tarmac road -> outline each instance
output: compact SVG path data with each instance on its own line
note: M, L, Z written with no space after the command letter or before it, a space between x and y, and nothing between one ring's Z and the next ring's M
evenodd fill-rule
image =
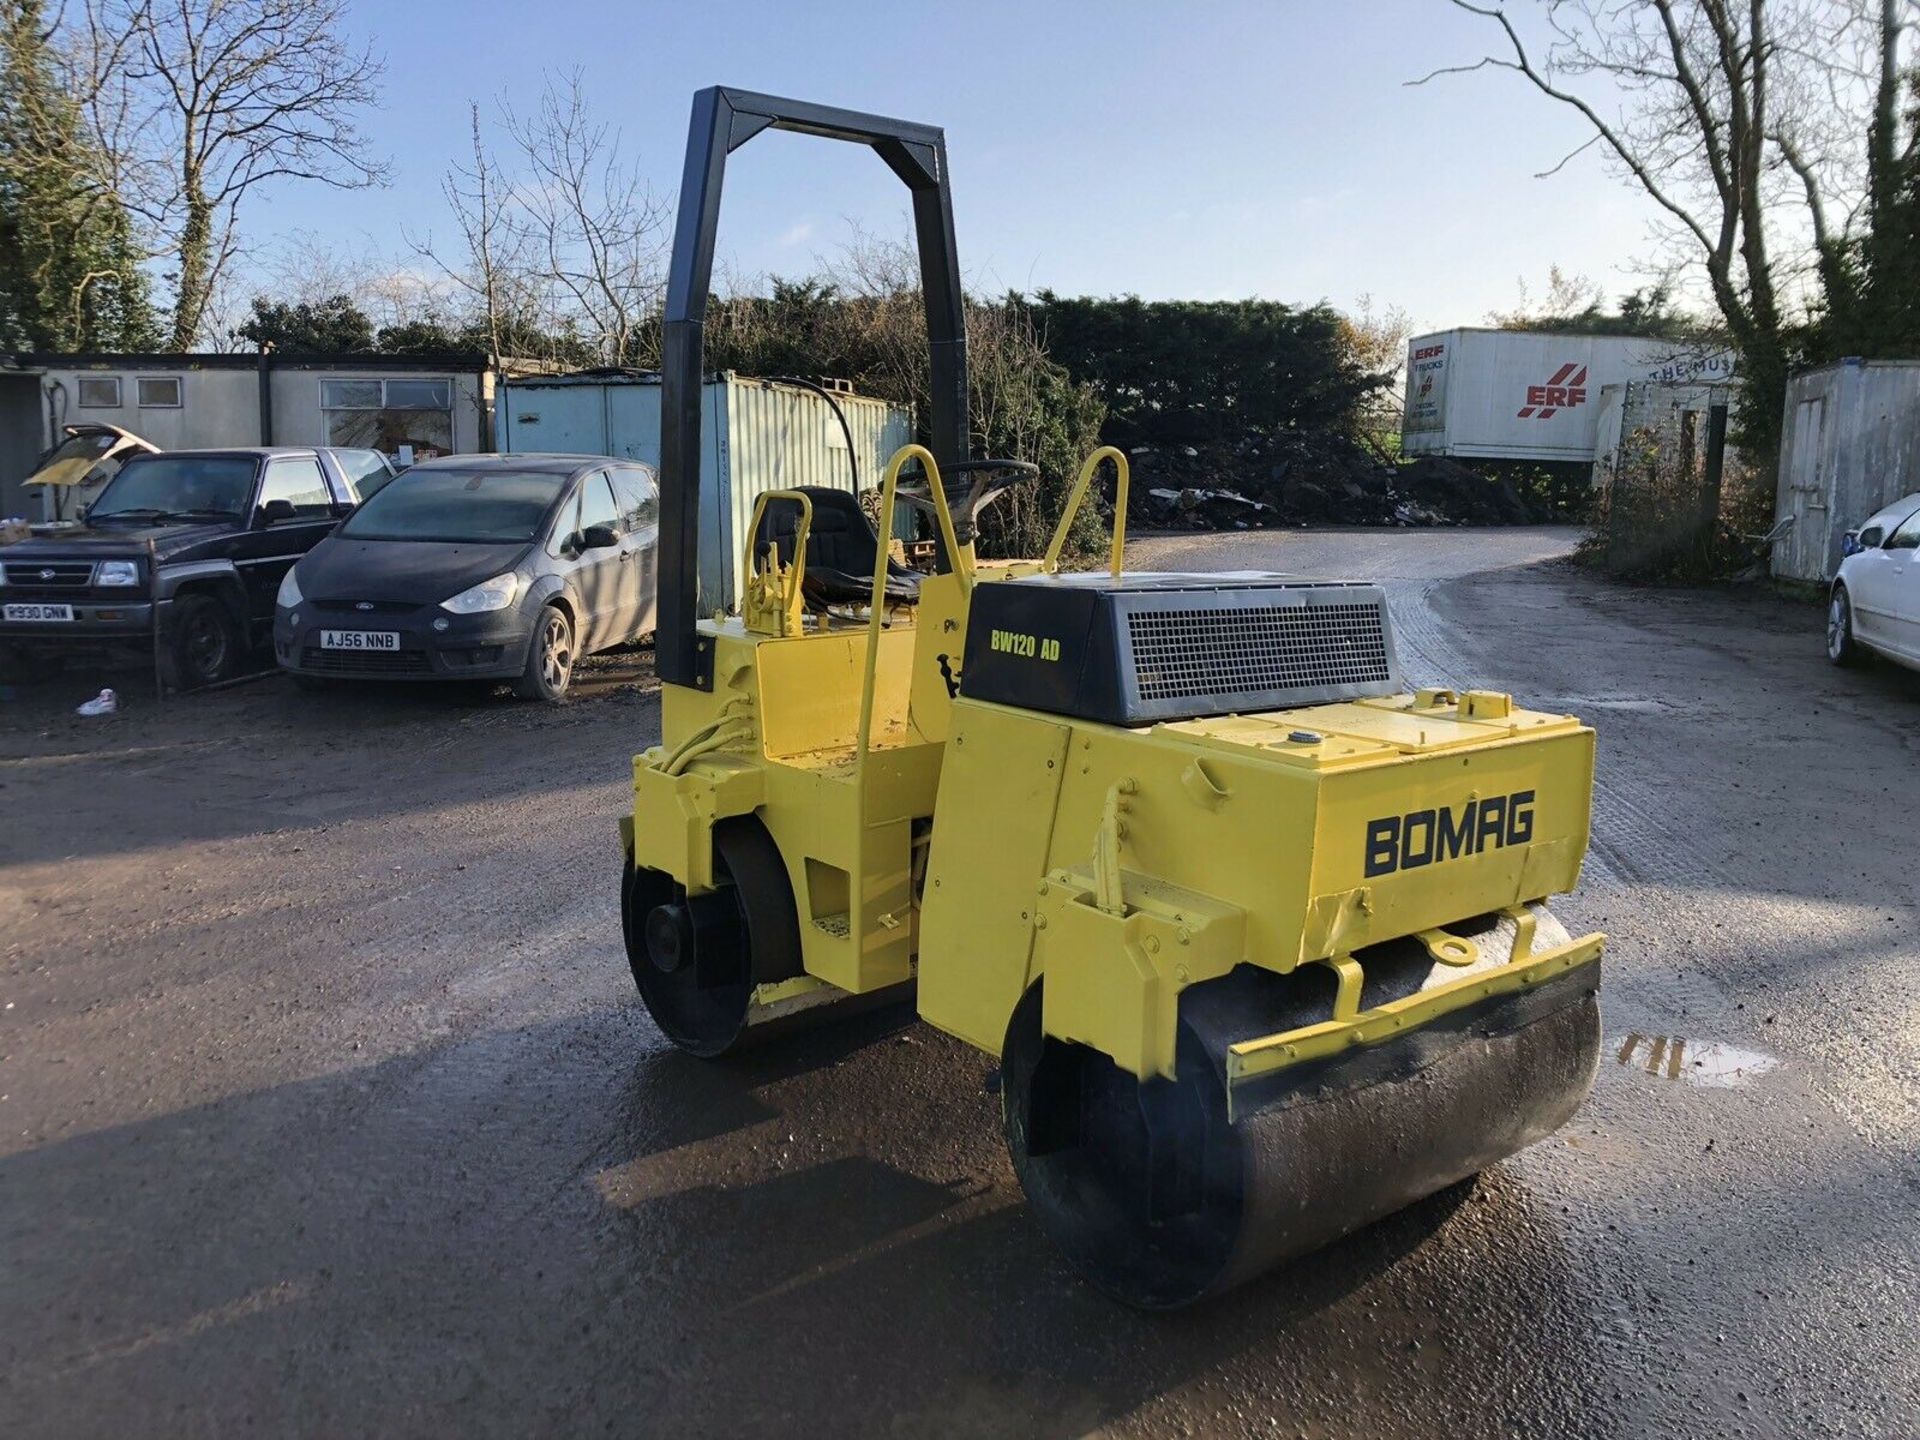
M617 934L615 837L631 756L658 732L649 656L597 661L585 699L554 710L417 691L300 696L279 679L157 706L132 683L121 715L73 718L98 676L0 701L0 1435L534 1435L538 1434L1567 1436L1912 1435L1920 1432L1920 846L1915 843L1920 676L1825 667L1818 609L1763 597L1613 589L1567 565L1568 531L1270 533L1139 541L1136 565L1274 568L1387 580L1409 678L1501 689L1590 719L1602 736L1596 836L1582 893L1556 905L1571 929L1608 929L1607 1047L1595 1096L1571 1128L1481 1177L1197 1311L1157 1318L1121 1311L1075 1282L1030 1222L1003 1156L983 1058L919 1025L866 1021L720 1068L671 1053L635 1002Z

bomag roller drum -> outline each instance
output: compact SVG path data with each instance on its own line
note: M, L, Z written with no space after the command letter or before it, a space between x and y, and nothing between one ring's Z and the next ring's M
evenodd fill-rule
M1296 1029L1330 1008L1320 986L1290 986L1238 974L1194 988L1183 997L1174 1079L1139 1082L1096 1051L1041 1036L1037 987L1016 1012L1003 1056L1004 1124L1018 1178L1045 1230L1077 1269L1099 1288L1142 1308L1172 1308L1224 1290L1480 1171L1555 1131L1576 1113L1594 1081L1600 1035L1594 976L1576 975L1556 988L1482 1006L1451 1024L1279 1078L1228 1118L1225 1052L1255 1018ZM1455 978L1416 946L1388 946L1362 959L1379 983L1414 988ZM1538 935L1549 944L1568 939L1557 922L1538 911ZM1507 943L1514 922L1504 916L1484 937Z

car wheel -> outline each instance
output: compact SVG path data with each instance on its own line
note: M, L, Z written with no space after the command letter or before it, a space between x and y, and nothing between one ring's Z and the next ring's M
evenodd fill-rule
M1853 632L1850 598L1844 585L1835 585L1830 599L1827 622L1826 641L1826 654L1831 663L1840 666L1850 666L1860 662L1861 650Z
M563 698L569 685L576 655L573 626L565 611L556 605L549 604L541 610L529 648L525 669L515 685L515 693L523 698L557 702Z
M240 634L224 604L208 595L188 595L175 603L169 629L169 649L175 685L183 689L195 689L216 683L230 675L240 654Z

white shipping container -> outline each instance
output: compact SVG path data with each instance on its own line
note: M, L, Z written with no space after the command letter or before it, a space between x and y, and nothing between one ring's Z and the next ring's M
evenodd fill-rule
M1733 376L1731 353L1692 351L1663 339L1461 328L1410 340L1401 449L1404 454L1591 464L1595 459L1600 391L1605 387L1630 381L1723 382Z

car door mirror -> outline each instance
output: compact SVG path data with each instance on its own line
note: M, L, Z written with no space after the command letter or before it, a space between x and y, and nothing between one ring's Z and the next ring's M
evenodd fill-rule
M612 525L596 524L587 527L581 534L580 549L583 553L595 549L616 547L619 542L619 533Z
M259 518L261 526L268 527L296 519L298 513L292 501L284 498L276 498L264 502L259 508Z

